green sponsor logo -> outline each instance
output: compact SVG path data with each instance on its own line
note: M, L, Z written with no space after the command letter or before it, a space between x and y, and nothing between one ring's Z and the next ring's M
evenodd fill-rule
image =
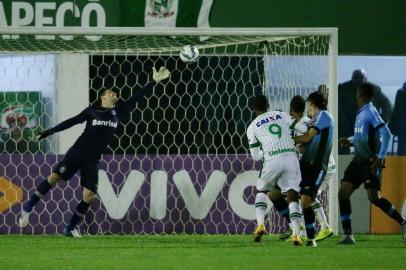
M33 130L38 127L39 123L38 118L34 111L33 107L22 105L16 105L5 108L1 113L1 130L0 135L2 143L9 138L16 142L20 141L25 138L26 139L31 139L32 133Z
M283 149L279 149L274 151L270 151L269 154L271 157L274 156L286 153L295 153L296 151L296 149L294 148L281 148Z
M41 93L32 91L23 91L19 92L0 92L0 150L9 153L15 153L13 152L23 153L27 152L34 153L40 151L41 144L32 140L33 136L41 127L41 117L43 112L43 108L41 104Z
M277 136L279 138L281 138L282 134L282 129L280 125L276 124L271 124L268 129L271 134Z
M171 10L173 4L173 0L149 0L149 5L152 11L148 13L148 15L153 17L162 18L170 17L174 15L174 12L172 11Z

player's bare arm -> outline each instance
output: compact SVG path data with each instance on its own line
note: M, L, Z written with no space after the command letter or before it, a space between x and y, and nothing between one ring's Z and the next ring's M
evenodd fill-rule
M295 143L300 144L305 144L310 142L317 134L317 130L315 128L311 127L304 135L296 136L294 139Z

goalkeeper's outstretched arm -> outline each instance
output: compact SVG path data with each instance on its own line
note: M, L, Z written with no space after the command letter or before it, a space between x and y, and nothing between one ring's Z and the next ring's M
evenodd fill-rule
M135 94L131 96L129 100L117 104L117 109L121 114L125 114L129 112L134 110L136 108L136 104L143 98L149 94L152 94L152 89L155 84L159 82L168 78L170 74L169 69L168 71L165 67L161 67L158 71L154 68L153 69L153 81L148 82L142 89L138 90Z
M85 109L79 114L60 123L54 127L41 132L35 136L35 139L38 140L48 137L50 135L54 134L55 132L59 132L68 129L74 125L82 123L87 120L90 107L88 107Z

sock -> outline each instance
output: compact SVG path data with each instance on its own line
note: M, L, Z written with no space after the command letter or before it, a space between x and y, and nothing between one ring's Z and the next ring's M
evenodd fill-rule
M325 229L329 228L329 226L324 210L321 205L319 200L316 198L314 202L311 205L314 212L317 220L320 224L322 230Z
M290 202L289 205L289 215L291 223L292 233L293 231L292 235L296 236L299 235L300 231L300 228L301 214L298 202Z
M255 203L255 209L257 221L257 225L264 225L264 219L267 207L267 203L266 201L267 195L264 193L261 192L256 194Z
M313 240L315 235L315 215L313 210L312 207L308 207L310 208L303 209L304 218L305 220L305 224L307 236L309 240Z
M78 205L75 212L73 214L69 224L68 225L67 229L70 231L75 229L75 228L81 220L88 210L90 206L91 205L87 203L82 200Z
M351 203L349 199L347 200L339 200L340 212L340 217L342 225L344 232L344 234L352 234L351 217L351 211L352 213L351 207Z
M382 198L377 202L373 204L378 207L389 216L400 224L404 223L405 221L404 219L399 213L396 209L395 206L390 203L387 199L383 198Z
M44 180L38 185L36 190L35 191L32 195L29 201L26 202L23 206L24 211L29 212L31 212L33 208L39 201L53 186L54 185L49 184L48 180Z
M307 238L306 230L305 227L305 223L304 219L303 210L301 210L301 217L300 232L300 236L303 238Z
M272 200L272 202L276 210L278 211L279 215L284 217L287 219L288 223L291 223L289 216L289 205L286 199L282 197L276 200Z

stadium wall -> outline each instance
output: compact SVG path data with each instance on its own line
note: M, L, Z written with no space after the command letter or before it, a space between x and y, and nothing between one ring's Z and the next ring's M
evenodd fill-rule
M85 54L59 54L57 57L57 89L56 93L57 97L57 122L59 123L78 114L82 110L88 106L89 102L89 56ZM80 124L57 134L57 143L56 152L59 154L63 154L71 147L83 130L85 124Z

